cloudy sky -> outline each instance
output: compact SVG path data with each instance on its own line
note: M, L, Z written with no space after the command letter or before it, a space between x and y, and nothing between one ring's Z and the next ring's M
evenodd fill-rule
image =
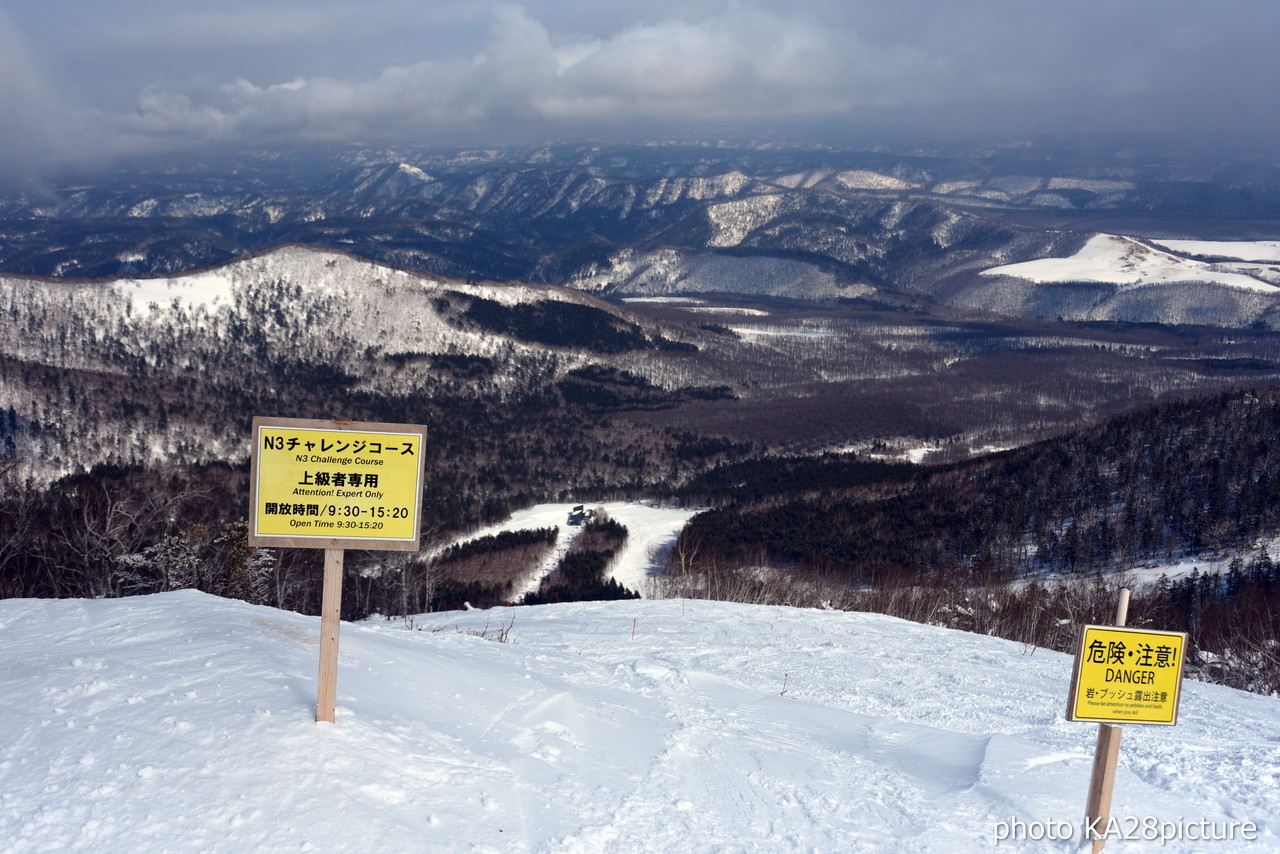
M1226 129L1280 131L1280 4L1272 0L672 0L529 0L520 4L453 0L44 0L0 0L0 173L14 174L123 153L158 152L209 144L242 147L318 141L463 141L478 143L586 136L625 137L717 133L728 127L761 137L876 126L1023 134L1063 131Z

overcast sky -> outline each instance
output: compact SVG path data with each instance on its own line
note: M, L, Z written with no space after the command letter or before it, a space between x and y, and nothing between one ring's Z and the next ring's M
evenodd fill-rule
M904 127L1017 134L1120 130L1280 130L1280 4L1274 0L661 0L529 0L523 3L399 0L0 0L0 174L12 175L120 153L159 152L207 144L242 147L318 141L505 142L581 136L684 136L731 127L762 136L791 136L817 128Z

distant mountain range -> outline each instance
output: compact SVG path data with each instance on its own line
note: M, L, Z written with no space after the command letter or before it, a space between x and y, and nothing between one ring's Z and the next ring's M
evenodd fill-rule
M1274 263L1254 277L1259 286L1244 287L1218 274L1118 285L1105 275L1075 280L1021 276L1016 264L1075 255L1100 233L1169 240L1262 241L1280 238L1280 172L1274 167L1139 156L1131 148L1080 151L1061 141L947 153L673 146L564 146L485 151L347 148L276 154L209 156L134 168L0 200L0 270L61 277L147 276L201 268L291 242L335 248L394 266L457 279L564 284L609 296L750 294L918 310L951 305L1011 316L1280 328ZM1160 251L1188 259L1189 253L1167 243Z
M689 522L663 582L717 596L751 598L763 576L830 583L841 597L872 582L935 580L939 605L976 632L990 630L980 613L1026 614L1048 627L1073 622L1033 600L971 608L956 586L1046 570L1095 570L1203 553L1237 558L1222 586L1165 586L1161 606L1245 640L1196 642L1232 671L1236 655L1252 655L1246 683L1274 690L1274 618L1248 606L1275 592L1275 427L1280 409L1280 174L1271 164L1228 165L1057 141L950 153L668 146L567 146L485 151L338 149L175 159L0 198L0 550L0 596L100 597L171 586L167 566L214 566L195 586L225 595L255 553L246 546L250 419L265 415L425 425L424 542L439 548L530 505L655 500L718 508ZM471 587L439 588L427 554L390 564L373 552L350 556L342 613L349 618L458 601ZM286 548L264 566L258 600L313 613L320 607L316 553ZM617 531L566 574L583 596L627 533ZM533 560L550 541L535 529L507 552ZM504 592L488 577L451 578L499 598Z

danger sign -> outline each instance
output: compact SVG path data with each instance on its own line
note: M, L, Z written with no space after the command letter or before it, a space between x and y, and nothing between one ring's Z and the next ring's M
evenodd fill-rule
M1083 627L1077 651L1067 715L1068 720L1107 723L1176 724L1187 634L1178 632L1165 632L1090 625Z

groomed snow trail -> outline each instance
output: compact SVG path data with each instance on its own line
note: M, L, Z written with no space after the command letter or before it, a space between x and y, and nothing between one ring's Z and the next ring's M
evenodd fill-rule
M666 552L673 546L685 524L698 510L634 502L585 502L585 508L603 511L628 529L627 539L609 571L609 576L627 588L645 597L649 592L648 580L661 564ZM575 503L553 503L537 505L514 512L508 519L472 532L454 541L461 543L506 531L555 527L558 531L556 545L530 577L513 591L513 599L517 601L526 593L536 590L541 579L557 566L582 528L568 524L567 519Z

